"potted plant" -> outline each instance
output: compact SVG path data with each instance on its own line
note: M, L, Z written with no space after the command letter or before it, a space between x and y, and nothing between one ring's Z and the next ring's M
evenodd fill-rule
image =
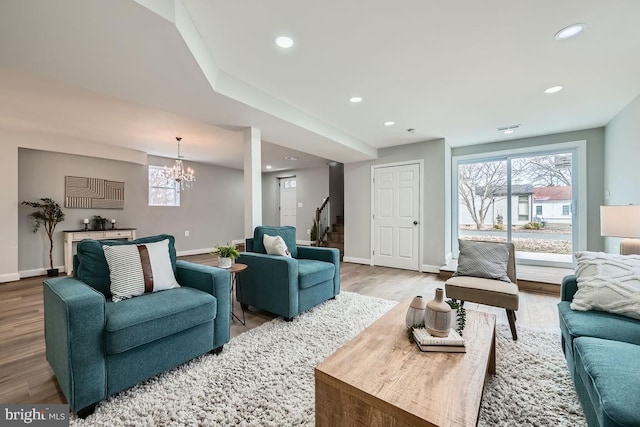
M48 277L53 277L58 275L58 269L53 269L53 259L52 255L54 243L53 242L53 236L56 225L64 220L65 214L62 210L60 205L50 198L40 198L39 201L33 202L27 201L23 201L22 204L35 208L36 210L28 215L33 219L33 233L37 232L43 224L50 242L49 255L49 261L50 267L47 271Z
M218 256L218 266L221 268L230 268L234 260L240 256L240 254L235 245L226 244L228 245L219 245L214 248L214 250L209 254Z
M106 218L102 217L99 215L95 215L93 216L94 228L96 230L105 230L105 226L108 220Z
M318 233L318 229L316 220L314 218L310 231L310 235L311 245L313 246L317 245L316 244Z

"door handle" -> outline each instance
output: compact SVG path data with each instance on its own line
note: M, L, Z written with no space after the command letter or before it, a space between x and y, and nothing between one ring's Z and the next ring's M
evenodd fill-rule
M414 226L415 225L418 225L418 221L413 221Z

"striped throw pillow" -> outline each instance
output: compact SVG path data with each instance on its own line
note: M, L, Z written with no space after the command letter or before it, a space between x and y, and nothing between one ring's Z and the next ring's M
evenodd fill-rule
M175 288L179 287L173 271L169 255L169 239L158 242L141 245L119 245L113 246L103 245L103 249L110 271L112 300L116 302L146 293Z

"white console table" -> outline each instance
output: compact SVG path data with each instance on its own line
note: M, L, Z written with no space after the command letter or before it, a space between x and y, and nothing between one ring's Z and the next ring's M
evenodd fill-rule
M64 230L64 257L65 271L68 275L72 275L73 257L73 243L78 242L84 239L105 240L123 239L132 240L136 239L136 229L132 228L127 228L123 229L93 230L86 231L80 230Z

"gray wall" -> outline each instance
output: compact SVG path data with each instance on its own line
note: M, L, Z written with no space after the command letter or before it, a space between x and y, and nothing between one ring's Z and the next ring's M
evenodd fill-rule
M605 154L604 167L605 171L604 186L605 190L609 192L609 199L604 201L608 205L640 204L640 171L638 160L640 156L640 94L608 123L605 129ZM613 238L606 238L606 252L619 253L619 239Z
M82 219L100 215L109 219L115 218L119 227L137 227L137 236L143 236L164 233L176 236L176 247L179 252L208 250L216 245L243 238L243 171L196 163L185 162L195 169L197 180L193 187L181 192L181 207L160 207L148 206L148 170L146 166L126 162L21 148L18 151L18 201L33 200L43 197L50 197L64 205L64 184L66 175L102 178L125 182L125 206L124 210L104 209L75 209L63 208L67 219L56 227L54 254L54 266L61 266L63 262L63 230L76 230L82 227ZM31 233L31 220L27 216L31 208L24 206L18 206L19 249L18 265L20 271L40 269L48 266L48 240L44 232ZM171 165L174 160L148 156L148 163L154 165ZM190 238L184 235L186 230L190 231Z
M263 225L279 225L280 220L279 211L279 195L278 178L296 176L296 190L297 204L302 203L302 207L297 208L296 216L297 240L310 240L307 232L311 227L315 215L315 211L329 194L329 166L323 166L314 168L291 170L280 172L264 173L262 177L263 201Z
M345 224L345 258L363 261L371 260L371 166L399 162L422 160L424 164L422 185L424 186L422 204L424 221L422 225L423 238L422 263L428 271L436 271L438 267L444 264L450 252L450 237L451 233L450 214L451 207L450 198L450 148L444 140L440 139L378 150L378 158L374 161L345 164L344 172Z
M593 251L602 251L605 243L600 235L600 224L599 207L604 201L604 170L605 134L604 127L584 130L546 135L542 136L490 143L472 146L452 148L452 156L458 156L524 148L557 143L586 140L587 145L587 249Z

